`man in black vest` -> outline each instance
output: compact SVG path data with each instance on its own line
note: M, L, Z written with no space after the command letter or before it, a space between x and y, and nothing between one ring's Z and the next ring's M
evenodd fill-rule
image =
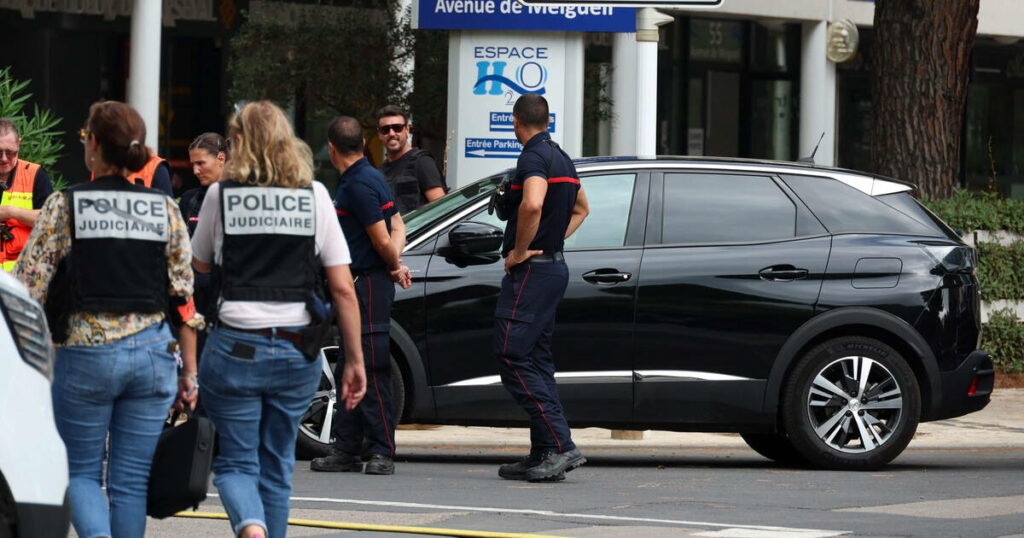
M568 271L562 251L565 238L573 234L589 213L589 206L572 161L550 138L548 132L549 112L546 100L538 94L523 94L513 106L513 129L522 148L511 189L522 191L522 200L507 222L502 249L506 270L495 312L495 352L502 384L530 417L531 452L528 456L517 462L500 466L499 476L508 480L557 481L586 461L573 442L557 391L551 345L557 307L567 287Z
M381 108L377 115L379 139L386 151L386 158L380 169L386 176L400 214L405 214L439 198L445 194L445 184L434 159L428 152L411 146L410 129L407 113L399 107L392 105Z
M390 339L390 318L396 283L405 288L411 287L411 279L408 267L403 266L399 257L405 245L405 227L382 174L371 166L363 155L362 127L354 118L342 116L334 120L328 128L329 150L331 161L341 174L335 200L335 209L352 256L351 270L354 276L362 323L362 342L367 379L366 395L360 404L351 411L337 406L332 431L335 441L331 456L313 459L310 466L313 471L350 472L362 470L360 455L363 438L367 440L371 458L364 469L366 474L389 475L394 473L395 431L391 390Z

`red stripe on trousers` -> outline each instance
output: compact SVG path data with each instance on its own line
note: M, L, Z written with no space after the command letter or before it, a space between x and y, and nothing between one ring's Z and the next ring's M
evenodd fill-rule
M536 407L540 410L541 416L555 441L559 453L563 452L562 446L547 417L545 410L542 405L531 393L513 364L509 361L507 357L503 356L506 364L513 372L518 380L523 389L534 403ZM527 273L524 278L519 291L514 301L511 316L514 318L518 303L532 269L532 265L527 265ZM511 319L506 322L506 335L502 351L504 356L506 350L509 336Z
M392 443L390 433L390 427L387 421L384 406L379 388L376 372L375 350L373 332L373 326L372 321L373 317L372 310L372 278L366 275L368 290L368 298L367 303L370 332L371 370L382 422L384 426L384 435L391 453L389 456L393 456L395 449Z

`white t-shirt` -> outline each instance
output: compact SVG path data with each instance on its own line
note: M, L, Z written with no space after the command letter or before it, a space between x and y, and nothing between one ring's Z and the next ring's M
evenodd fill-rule
M242 329L254 329L274 327L291 327L308 325L312 321L303 302L235 301L221 301L219 317L222 323ZM315 248L322 265L326 267L351 264L349 249L334 211L333 203L324 185L314 180L313 187L315 203ZM223 228L221 213L220 183L211 185L204 199L199 216L199 223L192 239L193 256L199 261L218 265L222 264Z

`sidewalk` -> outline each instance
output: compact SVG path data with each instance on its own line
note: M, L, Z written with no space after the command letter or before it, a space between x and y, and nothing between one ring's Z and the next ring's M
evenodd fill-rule
M921 424L908 449L1024 448L1024 389L996 389L990 404L982 411L954 419ZM401 429L396 432L396 443L401 454L403 446L412 449L454 449L484 448L497 450L529 448L529 434L526 428L500 428L449 426L440 426L427 429ZM627 449L658 448L662 449L703 448L747 448L738 434L703 433L685 433L662 431L648 431L641 440L622 440L612 439L610 430L599 428L572 429L574 441L582 448L610 448Z

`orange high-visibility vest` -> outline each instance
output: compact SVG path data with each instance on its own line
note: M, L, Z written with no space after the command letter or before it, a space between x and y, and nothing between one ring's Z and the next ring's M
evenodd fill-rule
M136 172L129 173L128 180L136 184L140 184L148 188L152 188L155 172L160 163L165 162L165 159L158 157L155 152L151 152L151 156L143 168Z
M11 206L29 210L33 210L33 194L35 178L40 165L19 159L12 182L0 199L0 205ZM11 241L2 241L3 247L0 251L0 258L2 265L2 269L9 272L13 269L19 255L24 247L33 227L16 219L11 218L4 221L13 237Z

